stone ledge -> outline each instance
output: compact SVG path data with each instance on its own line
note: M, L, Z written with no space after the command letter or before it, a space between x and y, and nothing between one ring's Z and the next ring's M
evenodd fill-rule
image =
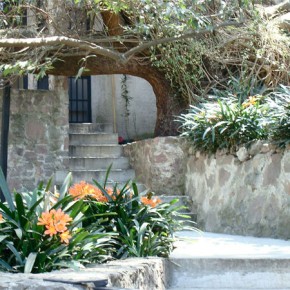
M0 290L4 289L15 290L26 290L30 289L45 290L65 290L86 289L90 289L90 285L80 285L46 281L46 279L71 279L72 276L79 276L83 279L91 280L99 278L104 279L108 279L108 287L116 287L129 289L152 290L156 289L161 290L165 290L166 280L166 259L152 257L148 258L132 258L124 260L119 260L103 264L91 265L88 267L78 271L66 270L56 271L48 273L38 274L19 274L1 273Z

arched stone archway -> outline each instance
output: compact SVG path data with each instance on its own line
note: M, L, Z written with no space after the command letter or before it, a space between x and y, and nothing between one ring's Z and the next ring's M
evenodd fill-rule
M184 110L187 104L175 96L175 92L172 88L169 81L165 77L163 73L149 63L144 63L140 62L136 59L133 59L125 63L120 63L101 56L98 56L89 58L85 64L86 70L83 75L100 75L125 74L135 76L145 79L151 84L156 97L157 117L155 129L155 136L176 135L178 124L174 121L177 115ZM70 57L69 56L63 57L61 61L56 61L53 68L47 73L55 75L70 76L76 75L80 67L81 60L83 56L76 57L75 55Z

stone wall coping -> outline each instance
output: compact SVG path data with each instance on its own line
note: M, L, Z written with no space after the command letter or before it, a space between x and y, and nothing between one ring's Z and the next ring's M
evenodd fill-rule
M89 284L81 285L47 281L47 279L55 279L68 280L79 276L79 278L83 280L108 279L108 287L119 287L129 289L138 289L142 290L151 289L165 289L166 280L165 273L166 259L155 257L149 257L147 258L130 258L123 260L112 261L104 264L92 264L85 268L78 270L65 269L46 273L36 274L28 274L18 273L16 274L4 272L0 272L0 289L8 289L12 290L27 289L50 290L52 289L59 290L89 289Z
M217 150L217 152L213 154L206 153L198 150L194 150L194 148L190 146L190 141L188 141L189 145L189 156L194 156L198 159L202 156L213 156L217 158L224 155L231 155L237 158L241 163L248 160L259 154L266 154L268 153L273 154L282 153L285 151L290 150L290 144L285 146L284 148L276 144L270 142L266 140L258 140L248 144L243 145L230 149L226 149Z

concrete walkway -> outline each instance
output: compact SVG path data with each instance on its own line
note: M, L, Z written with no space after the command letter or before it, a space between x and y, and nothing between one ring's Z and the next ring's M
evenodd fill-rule
M220 234L188 232L180 232L181 241L176 242L176 248L171 255L169 269L170 285L169 289L251 289L290 289L290 242L283 240L264 238L245 237L239 236Z

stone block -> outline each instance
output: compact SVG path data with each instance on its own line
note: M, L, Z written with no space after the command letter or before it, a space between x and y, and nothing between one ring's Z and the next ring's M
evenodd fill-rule
M242 162L243 162L250 158L250 156L247 149L245 147L241 147L237 152L236 154L239 161Z

